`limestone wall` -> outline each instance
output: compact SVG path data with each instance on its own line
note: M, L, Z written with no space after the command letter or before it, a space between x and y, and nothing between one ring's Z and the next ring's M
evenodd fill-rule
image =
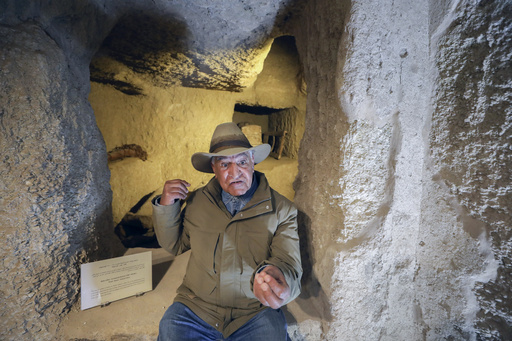
M193 169L190 160L191 155L198 151L207 151L212 132L219 123L231 121L233 113L234 99L231 93L223 91L177 88L162 89L148 86L144 96L132 96L126 95L109 86L92 83L90 97L97 119L98 125L106 141L108 151L120 145L133 143L140 145L148 154L146 162L136 158L131 158L110 162L111 178L110 182L113 192L113 205L114 221L119 222L123 216L144 195L156 190L160 193L166 180L177 178L182 178L190 182L193 189L205 185L212 175L199 173Z
M299 324L298 336L335 340L506 339L510 337L510 308L508 290L504 283L509 282L510 224L511 111L509 86L511 73L509 59L511 14L509 6L495 2L475 3L468 1L456 2L452 9L450 2L373 1L353 2L321 1L307 4L308 25L303 25L297 34L299 53L305 57L308 102L305 133L299 156L299 174L295 188L310 252L303 301L298 300L300 307L311 316Z
M38 25L25 25L11 28L0 27L0 141L2 160L0 167L0 234L4 243L1 249L0 294L2 309L0 313L0 338L4 340L51 340L55 331L55 321L63 318L77 299L79 292L79 264L94 259L112 257L123 250L112 234L111 196L105 148L92 111L87 101L87 74L82 72L80 64L68 59L62 49Z
M467 0L448 10L436 27L432 27L431 40L438 48L435 52L435 68L437 72L435 82L433 110L429 140L432 158L429 166L434 182L433 188L443 189L445 205L458 220L454 223L472 243L472 254L480 253L480 261L471 263L465 253L471 248L465 242L453 257L456 266L465 272L461 279L464 284L466 308L464 312L465 325L474 325L477 337L490 340L512 338L511 317L512 298L510 292L512 273L510 268L512 227L512 150L511 146L512 138L512 65L509 60L512 43L512 4L503 2L491 2L475 5ZM431 227L431 221L427 215L421 218ZM434 198L424 203L432 205L436 202ZM443 312L446 317L451 312L444 308ZM434 267L429 274L439 269ZM470 328L466 332L472 337ZM446 265L449 270L454 264ZM440 237L437 242L445 242Z
M234 111L236 102L254 106L264 106L276 108L292 108L272 115L253 118L254 123L260 123L265 130L289 130L286 146L285 155L296 158L304 127L305 103L306 94L300 91L302 81L298 59L292 40L285 49L281 44L273 45L264 63L263 70L253 85L240 92L209 90L176 86L164 88L156 87L125 67L118 66L126 81L137 86L141 94L129 95L109 85L92 82L89 99L96 116L96 121L105 141L107 151L126 144L138 144L149 154L146 161L136 158L130 158L109 162L109 168L111 172L110 182L113 193L112 213L116 224L141 197L153 191L160 193L166 179L183 178L191 183L191 189L199 188L208 182L212 175L198 173L191 165L190 158L193 153L200 151L208 151L211 135L218 124L225 122L243 120L243 115ZM297 174L295 169L284 176L272 171L270 179L271 183L285 182L290 189L284 192L293 200L293 193L289 176ZM269 127L269 117L273 124Z
M511 339L511 172L511 80L512 10L508 2L489 1L321 0L300 2L303 15L285 23L295 37L307 85L307 108L299 154L299 174L295 182L304 270L303 294L287 308L293 340L482 340ZM107 84L129 84L139 96L129 96L107 85L93 84L90 96L96 117L89 103L89 63L123 11L133 12L149 8L146 15L183 12L195 23L187 26L188 38L195 41L195 53L201 53L200 42L208 42L207 48L215 48L213 37L221 36L220 46L227 47L222 30L232 15L229 1L220 2L218 10L210 11L199 2L61 1L42 3L9 0L0 3L0 145L3 152L0 165L0 234L5 242L1 252L0 285L1 340L49 340L79 295L79 263L109 257L123 252L113 233L111 181L114 195L115 216L121 216L141 195L160 187L164 178L196 173L191 181L195 187L207 180L190 168L189 157L194 150L206 150L214 125L232 118L235 102L277 106L283 98L264 104L265 91L278 92L295 82L298 98L303 87L292 78L276 87L255 86L263 92L238 93L156 86L126 78L131 71L105 75ZM244 43L262 53L262 42L280 34L272 25L274 18L287 18L286 2L253 1L247 6L241 6L237 23L247 19L249 30L229 31L229 46L237 46L236 52L223 51L232 65ZM128 159L108 166L106 151L125 143L136 143L148 150L148 160ZM256 75L255 68L243 71L244 63L236 63L236 72L210 73L213 83L238 90L250 77L237 84L237 75ZM151 71L141 78L148 79L159 69L157 52L151 58ZM199 71L214 64L201 62L201 56L194 65ZM260 67L260 55L246 64ZM135 186L134 194L117 190ZM161 47L155 39L153 49L158 52ZM297 124L287 117L282 124Z

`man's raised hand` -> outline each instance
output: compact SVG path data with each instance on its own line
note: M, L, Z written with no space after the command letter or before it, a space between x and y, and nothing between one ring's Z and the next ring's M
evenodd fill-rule
M170 205L174 203L176 199L186 199L188 192L188 187L191 185L187 181L179 179L175 179L173 180L169 180L165 182L162 194L160 200L160 205Z

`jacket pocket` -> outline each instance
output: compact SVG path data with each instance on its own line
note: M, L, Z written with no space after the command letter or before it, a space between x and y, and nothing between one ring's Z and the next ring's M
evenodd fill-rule
M261 231L245 231L241 234L238 247L239 252L243 262L244 271L251 269L251 274L259 264L270 257L270 246L271 236L267 230L263 230Z
M220 252L219 244L220 238L220 233L201 229L195 229L190 231L190 241L192 252L190 261L211 275L215 274L218 268L217 259L220 256L216 253Z

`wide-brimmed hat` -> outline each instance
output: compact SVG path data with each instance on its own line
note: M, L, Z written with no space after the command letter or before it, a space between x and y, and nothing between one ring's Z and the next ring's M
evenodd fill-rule
M269 144L263 144L255 146L252 146L237 124L233 122L228 122L217 126L213 134L210 145L209 153L205 153L199 152L192 155L191 160L193 165L196 170L207 173L213 173L213 170L211 166L211 159L215 156L230 156L252 150L254 153L254 162L256 164L262 161L269 155L271 148Z

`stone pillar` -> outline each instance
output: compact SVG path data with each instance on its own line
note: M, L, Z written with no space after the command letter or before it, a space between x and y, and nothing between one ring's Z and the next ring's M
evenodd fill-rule
M89 88L88 64L81 57L68 58L65 51L38 25L26 23L15 26L0 28L0 141L2 153L0 168L0 235L4 244L0 252L2 263L0 270L0 294L2 309L0 315L0 339L52 340L59 321L77 300L79 292L79 263L119 255L122 248L112 231L111 196L105 146L87 99Z
M493 2L457 2L453 9L450 1L415 2L407 1L325 1L307 2L306 16L297 30L297 45L305 67L308 96L305 132L299 155L299 175L295 184L296 202L301 212L301 227L305 268L304 292L297 302L308 315L299 325L298 335L317 335L326 340L383 340L492 339L510 339L510 295L506 283L510 283L511 151L510 59L511 33L510 6ZM320 331L310 328L320 319Z
M433 111L429 138L431 161L426 174L433 180L422 201L431 214L423 214L420 238L435 241L422 249L421 258L430 258L430 267L422 267L421 278L430 279L422 284L422 291L435 292L444 287L442 296L423 309L425 317L437 311L439 321L446 320L455 330L451 333L465 339L496 340L512 340L512 295L510 287L512 280L512 100L512 3L497 1L461 1L455 6L448 2L442 6L431 6L432 19L431 34L432 55L436 74L433 96ZM454 316L454 305L464 310L459 316ZM459 294L446 289L452 286L460 286ZM460 237L454 242L450 242L457 233ZM451 212L450 219L446 220L447 212ZM439 248L450 251L439 253ZM442 14L436 11L440 8L444 9Z

